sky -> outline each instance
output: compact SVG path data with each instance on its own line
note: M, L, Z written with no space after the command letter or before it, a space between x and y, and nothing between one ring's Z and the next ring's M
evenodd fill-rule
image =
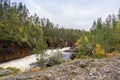
M104 21L106 17L110 14L117 14L120 7L120 0L11 0L17 2L17 3L21 2L26 5L29 10L29 11L32 16L35 12L39 17L43 18L46 17L44 18L49 18L51 22L55 23L53 24L58 24L60 26L65 28L82 29L89 30L91 27L93 23L93 21L100 17L102 17L103 21Z

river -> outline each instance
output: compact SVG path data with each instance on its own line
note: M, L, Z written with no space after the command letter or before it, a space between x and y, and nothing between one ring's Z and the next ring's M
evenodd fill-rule
M37 55L36 54L32 54L32 55L24 57L24 58L12 60L7 62L1 63L0 62L0 67L6 68L9 67L14 67L20 69L21 71L25 71L30 69L32 67L31 64L37 62L36 57ZM70 60L70 55L73 54L69 52L65 52L66 50L70 50L70 47L65 47L61 49L54 49L52 50L50 49L45 52L50 58L51 55L52 57L54 53L58 51L60 51L62 54L62 59L66 61L69 60Z

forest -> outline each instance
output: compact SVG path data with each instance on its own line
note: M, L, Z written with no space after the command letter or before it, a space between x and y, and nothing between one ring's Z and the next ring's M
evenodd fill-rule
M118 13L114 14L108 14L107 18L101 17L95 18L90 29L86 31L87 26L82 29L74 29L76 26L71 26L71 28L67 28L56 23L52 22L50 18L39 16L42 13L35 13L31 16L27 2L34 0L21 0L13 2L13 0L0 0L0 80L56 80L120 80L120 10L119 8ZM95 12L103 8L104 3L105 7L111 2L111 4L119 2L119 0L109 0L110 2L107 0L103 2L103 0L93 0L89 2L84 2L85 0L66 0L64 5L64 0L60 1L63 2L60 4L59 0L45 0L41 4L45 7L47 5L51 6L55 3L57 7L60 6L60 9L63 7L63 11L65 12L64 8L67 6L68 10L67 14L61 18L57 17L60 15L55 15L54 18L63 19L63 22L65 16L69 17L68 19L76 18L72 20L75 24L82 23L82 19L77 19L80 18L88 18L88 21L91 16L91 11L93 16L97 17L97 13L94 13L96 15L93 15L94 10L94 6L96 5ZM84 8L88 8L82 12L82 9L80 9L81 3ZM57 9L56 7L58 14L62 10ZM79 13L73 15L72 11ZM89 11L88 5L92 8ZM69 9L72 14L72 17L69 13ZM71 24L73 23L68 21L66 23ZM104 14L98 13L99 16ZM77 25L81 28L84 26ZM43 0L35 0L35 2L39 1ZM87 4L82 4L82 1ZM81 12L77 11L76 12L79 8ZM86 26L87 20L85 24L83 20L83 22ZM73 4L72 1L76 1ZM33 7L34 3L31 3ZM95 5L91 5L93 2ZM97 6L96 4L101 4ZM73 10L78 7L78 9ZM98 2L100 1L102 4ZM110 5L110 6L114 6L114 5ZM36 8L40 6L34 7ZM51 8L55 8L52 6ZM45 10L51 9L49 8ZM67 4L68 1L68 6ZM46 13L49 14L51 13Z
M119 9L117 16L116 14L108 15L108 17L104 20L106 21L102 21L102 18L99 18L93 22L93 24L90 30L88 31L77 29L67 29L51 22L48 18L42 18L42 16L39 17L37 14L31 15L30 15L29 11L25 5L21 3L12 2L9 0L0 0L0 56L3 56L4 54L13 53L17 54L17 50L20 54L18 57L23 55L24 56L23 52L27 54L28 55L25 51L25 49L28 49L30 54L35 53L39 54L43 51L49 48L51 49L58 48L67 47L71 47L77 49L77 58L81 58L81 56L93 56L97 57L101 56L105 56L106 53L111 53L114 51L120 52L120 11ZM2 58L0 58L0 59L4 59Z

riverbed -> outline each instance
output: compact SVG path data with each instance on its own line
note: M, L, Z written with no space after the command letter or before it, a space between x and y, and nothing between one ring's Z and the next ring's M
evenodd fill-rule
M7 62L1 63L0 62L0 67L6 68L9 67L14 67L20 69L22 71L26 71L30 69L31 68L33 67L30 65L37 62L36 57L37 56L39 55L33 54L32 55L24 57L24 58L12 60ZM69 52L65 52L66 50L70 50L70 47L65 47L61 49L51 49L53 50L50 49L45 52L46 55L49 55L45 58L47 58L54 55L58 50L62 55L62 59L66 61L69 60L70 60L70 55L73 54Z

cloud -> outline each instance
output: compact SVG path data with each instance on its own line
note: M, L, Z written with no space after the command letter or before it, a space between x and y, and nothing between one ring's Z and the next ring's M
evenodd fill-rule
M20 1L23 2L27 6L31 14L37 13L40 17L44 17L48 18L55 24L59 24L61 26L68 28L82 29L83 28L87 30L89 30L91 28L93 21L97 19L98 17L102 17L104 21L104 19L110 14L114 14L113 13L117 14L118 10L120 6L119 7L120 0L88 0L90 1L86 0L19 0L20 3Z

